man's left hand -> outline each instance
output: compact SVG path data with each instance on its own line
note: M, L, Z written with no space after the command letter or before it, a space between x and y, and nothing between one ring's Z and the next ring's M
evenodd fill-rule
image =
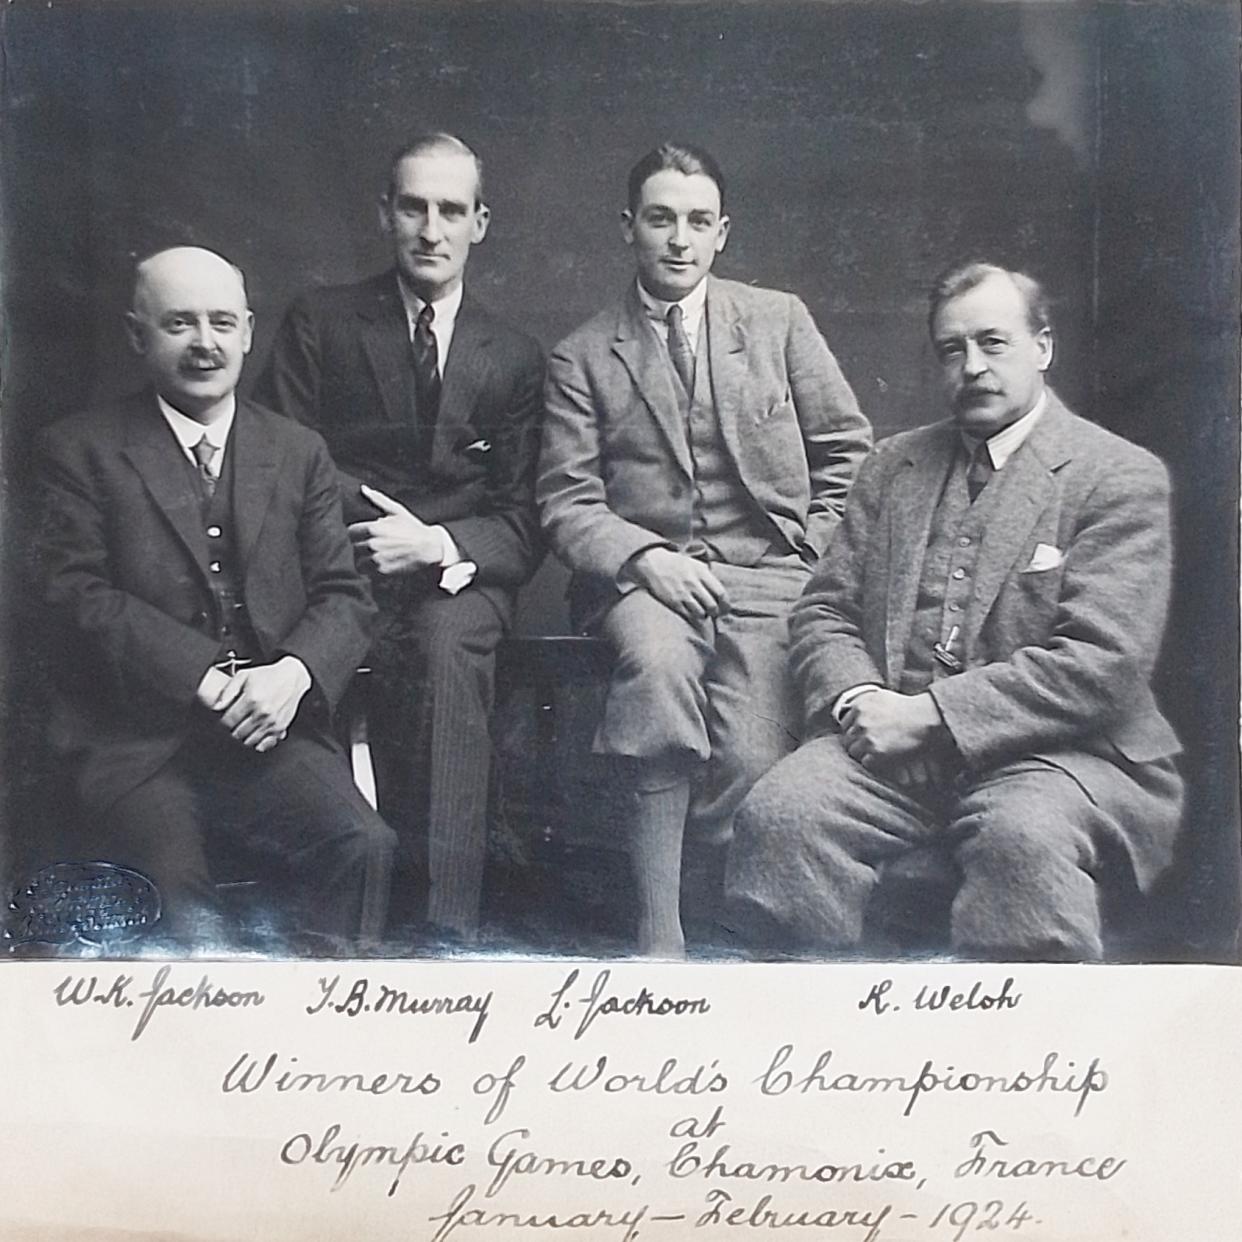
M302 661L292 656L285 656L274 663L242 669L232 676L211 707L220 717L220 723L242 744L261 753L271 750L285 737L302 699L311 686L311 676Z
M376 489L363 485L361 491L385 515L377 519L351 524L347 531L355 547L362 555L364 564L378 574L385 576L405 574L441 564L444 556L444 543L439 531L423 522L404 506Z
M844 715L842 722L846 752L868 769L901 761L925 749L938 740L945 728L938 708L929 694L907 695L881 688L859 696Z

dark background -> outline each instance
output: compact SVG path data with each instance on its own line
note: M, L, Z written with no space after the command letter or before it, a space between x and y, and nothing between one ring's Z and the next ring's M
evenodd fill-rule
M724 164L734 232L716 270L729 277L794 290L808 302L880 436L941 416L924 326L926 285L949 260L978 255L1035 272L1057 297L1058 346L1053 382L1069 405L1161 455L1175 478L1178 580L1158 690L1187 747L1188 829L1177 868L1156 898L1161 957L1236 960L1239 907L1237 627L1239 12L1231 0L1178 3L734 2L639 3L465 0L450 3L20 3L4 9L2 174L5 625L9 860L39 855L49 818L35 794L41 682L27 569L28 461L33 437L46 422L136 384L120 325L134 257L166 244L193 242L223 251L246 271L258 325L252 379L289 297L308 283L353 281L387 263L374 212L391 150L416 130L446 127L484 156L493 226L468 269L471 291L549 346L619 292L633 271L617 227L627 169L642 152L669 135L707 144ZM539 633L563 627L562 571L548 562L522 601L521 626Z

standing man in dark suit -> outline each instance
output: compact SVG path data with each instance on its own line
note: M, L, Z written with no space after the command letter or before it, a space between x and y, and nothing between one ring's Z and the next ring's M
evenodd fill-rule
M704 839L727 843L734 809L752 782L797 742L786 671L787 615L839 519L855 470L870 444L870 428L802 301L791 295L721 280L708 275L729 234L721 170L707 151L669 143L645 155L631 171L622 234L634 253L638 277L620 301L572 333L552 354L546 394L547 416L538 489L544 528L557 554L574 570L570 601L576 622L605 636L617 655L596 751L621 757L630 783L629 832L638 890L640 952L673 957L684 954L679 897L683 833L695 781L694 821Z
M953 418L883 441L864 465L837 536L791 620L792 662L812 738L758 783L740 811L729 887L740 916L756 918L789 947L840 949L858 945L877 866L914 848L939 842L954 856L962 878L950 917L953 947L964 954L997 958L1094 959L1103 953L1097 881L1122 868L1144 889L1168 863L1180 816L1183 787L1173 761L1179 746L1148 686L1161 644L1170 583L1169 489L1166 469L1147 452L1069 412L1044 382L1054 351L1046 298L1034 279L982 262L947 272L932 288L929 323Z
M212 936L217 924L209 856L223 843L266 861L274 882L295 886L297 928L341 937L380 935L387 901L393 834L358 794L327 719L367 647L375 610L346 536L331 461L320 437L234 395L253 329L241 272L210 251L185 247L160 252L139 264L128 328L152 383L150 389L108 407L62 421L45 435L41 463L45 514L40 549L55 636L58 685L51 724L52 742L75 778L86 823L99 826L99 850L148 874L161 892L168 930L194 944Z
M485 238L489 221L479 158L450 134L434 134L416 139L396 155L380 208L381 225L392 242L396 268L358 284L310 291L293 303L281 328L257 391L262 401L323 433L338 468L350 534L373 579L381 612L370 732L376 764L380 808L406 839L406 854L420 822L428 835L430 883L427 919L433 930L469 939L477 933L484 861L495 651L512 618L516 591L535 569L540 554L533 498L543 371L542 351L532 339L506 326L463 293L463 275L471 248Z

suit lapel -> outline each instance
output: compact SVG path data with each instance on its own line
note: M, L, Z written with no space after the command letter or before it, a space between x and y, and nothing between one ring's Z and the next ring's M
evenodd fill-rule
M161 414L154 393L149 391L135 399L128 440L123 453L141 478L145 488L181 543L204 583L206 579L207 545L202 518L201 500L188 478L185 458L174 435Z
M737 427L737 416L740 406L739 395L746 372L746 340L744 323L736 305L719 283L709 276L707 296L708 356L712 390L719 427L726 446L745 485L746 480Z
M368 288L356 311L363 321L361 337L387 416L393 422L410 424L413 386L413 367L408 322L394 272L389 272Z
M933 428L912 447L894 477L887 507L889 569L885 635L886 651L886 674L890 685L896 685L901 676L917 601L918 589L932 521L946 478L959 449L960 440L952 423L942 423Z
M443 368L443 380L433 445L433 465L438 468L454 455L461 429L468 424L476 409L480 395L488 383L491 372L489 346L492 336L486 317L468 298L463 299L453 331L448 357Z
M279 460L279 455L271 439L262 434L258 414L245 402L239 401L236 417L230 434L228 453L233 456L233 513L236 530L238 560L243 576L249 570L252 553L273 494Z
M666 357L641 305L636 288L632 285L618 316L617 330L612 347L628 372L633 383L663 434L679 467L687 477L692 477L692 463L671 372Z
M1003 584L1029 540L1038 518L1058 493L1054 472L1072 456L1065 435L1065 410L1050 391L1048 406L1026 441L991 481L983 496L997 488L989 500L989 519L983 533L972 596L965 619L964 644L967 656Z

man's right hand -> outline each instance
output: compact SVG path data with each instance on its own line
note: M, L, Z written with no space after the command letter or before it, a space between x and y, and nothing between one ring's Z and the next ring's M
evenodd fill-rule
M653 547L642 552L630 562L629 571L631 577L663 604L692 624L697 624L706 618L719 616L730 610L725 588L707 565L691 557L664 547Z

